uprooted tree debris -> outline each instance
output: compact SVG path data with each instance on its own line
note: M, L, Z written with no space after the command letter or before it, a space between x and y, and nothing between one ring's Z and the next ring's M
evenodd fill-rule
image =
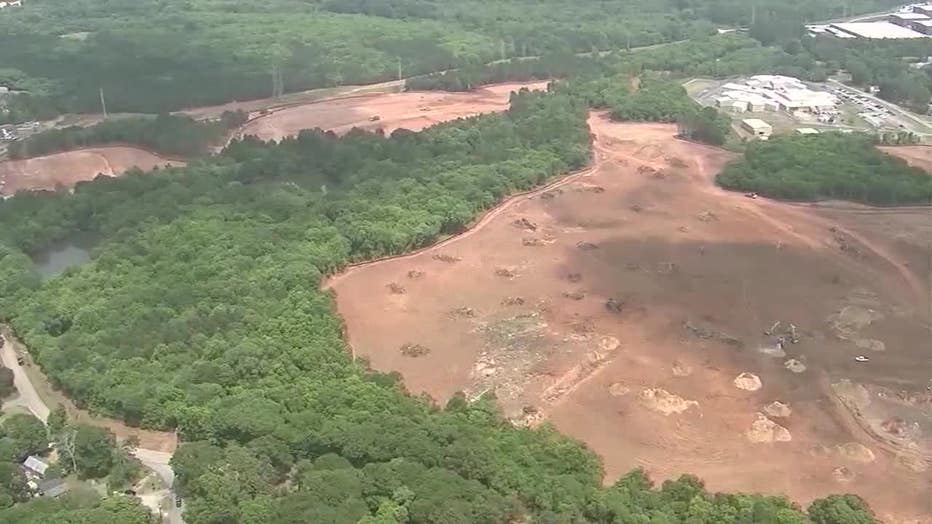
M623 310L626 303L622 300L613 298L609 298L605 304L606 309L611 312L616 313L621 313Z
M403 355L409 357L415 358L419 357L424 356L430 353L430 349L424 346L417 344L408 343L401 346L400 350Z
M446 254L435 254L431 257L435 260L448 263L453 263L458 262L462 260L461 258Z
M408 271L407 276L410 279L418 279L424 276L425 273L423 271L415 270L412 270Z
M521 297L507 297L502 300L501 304L504 306L519 306L525 304L525 299Z
M512 222L512 225L518 228L527 230L532 231L536 231L538 227L536 224L526 218L520 218Z
M403 286L395 282L390 282L387 286L389 290L392 294L405 294L406 290Z
M694 336L701 339L712 340L716 340L735 347L740 348L745 344L739 339L720 331L715 330L709 327L700 325L688 320L684 322L683 327Z

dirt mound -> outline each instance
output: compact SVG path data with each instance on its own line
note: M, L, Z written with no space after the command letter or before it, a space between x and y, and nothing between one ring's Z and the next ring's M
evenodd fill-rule
M609 392L612 396L617 397L624 396L630 393L631 388L620 382L617 382L612 384L609 388Z
M869 463L875 461L875 456L872 450L859 443L853 442L842 444L835 447L839 455L849 460L860 463Z
M764 408L764 412L770 417L781 418L789 417L792 412L790 406L779 401L774 401L768 405Z
M615 350L620 346L620 341L615 337L609 336L605 336L600 340L599 345L601 350L610 352Z
M684 412L693 407L699 407L699 403L693 400L687 400L660 388L651 388L642 391L639 395L640 400L645 407L668 416L672 414L679 414Z
M801 373L805 372L807 368L805 364L797 359L788 359L784 364L785 368L790 371L794 373Z
M844 466L840 466L835 468L832 472L832 475L835 480L840 483L849 483L855 480L856 476L850 469Z
M788 442L792 440L790 432L785 428L774 422L768 418L762 413L756 413L756 419L752 424L750 429L745 433L748 440L754 443Z
M748 391L756 391L762 388L762 384L761 379L756 375L747 372L743 372L734 379L733 383L737 388Z
M910 453L902 453L896 456L896 464L905 469L917 473L923 473L929 470L929 463L918 454Z
M678 361L675 361L672 366L672 372L675 377L686 377L690 376L693 372L692 367L682 363Z

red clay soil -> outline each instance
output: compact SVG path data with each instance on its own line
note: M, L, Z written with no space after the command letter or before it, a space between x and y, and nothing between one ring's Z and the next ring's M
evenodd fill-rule
M341 133L357 128L369 130L381 130L388 134L397 129L402 128L417 131L438 123L488 112L503 111L508 107L510 93L524 87L532 89L546 89L547 82L494 84L471 92L455 93L437 91L389 93L339 98L278 109L268 115L256 118L241 129L237 136L253 135L263 140L276 140L295 135L301 130L316 127Z
M185 163L175 160L169 160L149 152L137 148L121 146L82 149L22 160L15 160L0 162L0 194L9 195L21 190L51 190L57 187L73 187L77 182L91 180L101 174L105 176L119 176L134 166L144 170L150 170L157 166L180 165Z
M673 125L612 123L595 114L589 121L596 138L596 166L556 187L512 200L466 234L420 253L354 268L330 280L354 351L380 370L400 371L410 392L427 393L441 402L462 389L472 398L492 389L514 423L534 425L545 419L602 455L608 482L641 465L657 480L695 472L713 489L785 493L802 504L829 493L852 492L864 496L886 522L932 522L932 461L932 398L921 397L932 376L929 348L932 209L883 210L847 205L803 206L749 198L715 188L712 177L733 157L728 152L675 139ZM870 363L855 362L856 355L869 355ZM791 408L769 408L775 400Z
M900 158L907 161L910 165L921 168L932 174L932 146L914 145L916 146L882 146L878 148L889 154Z

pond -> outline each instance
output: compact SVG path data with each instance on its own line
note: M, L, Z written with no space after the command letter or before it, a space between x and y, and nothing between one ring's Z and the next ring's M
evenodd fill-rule
M64 243L62 244L54 245L36 255L33 259L37 270L44 279L52 278L59 275L69 268L85 263L90 259L90 251L76 243Z

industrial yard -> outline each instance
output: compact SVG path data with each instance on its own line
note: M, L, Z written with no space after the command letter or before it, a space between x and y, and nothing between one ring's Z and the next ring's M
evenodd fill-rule
M771 125L771 133L782 134L794 133L808 134L826 131L855 131L882 134L910 133L919 142L932 133L932 127L922 118L894 104L880 99L868 92L831 80L825 83L805 82L795 78L777 75L755 75L755 76L717 81L703 81L690 93L698 102L729 114L737 121L735 128L738 133L748 138L754 135L742 121L747 120L759 120Z

